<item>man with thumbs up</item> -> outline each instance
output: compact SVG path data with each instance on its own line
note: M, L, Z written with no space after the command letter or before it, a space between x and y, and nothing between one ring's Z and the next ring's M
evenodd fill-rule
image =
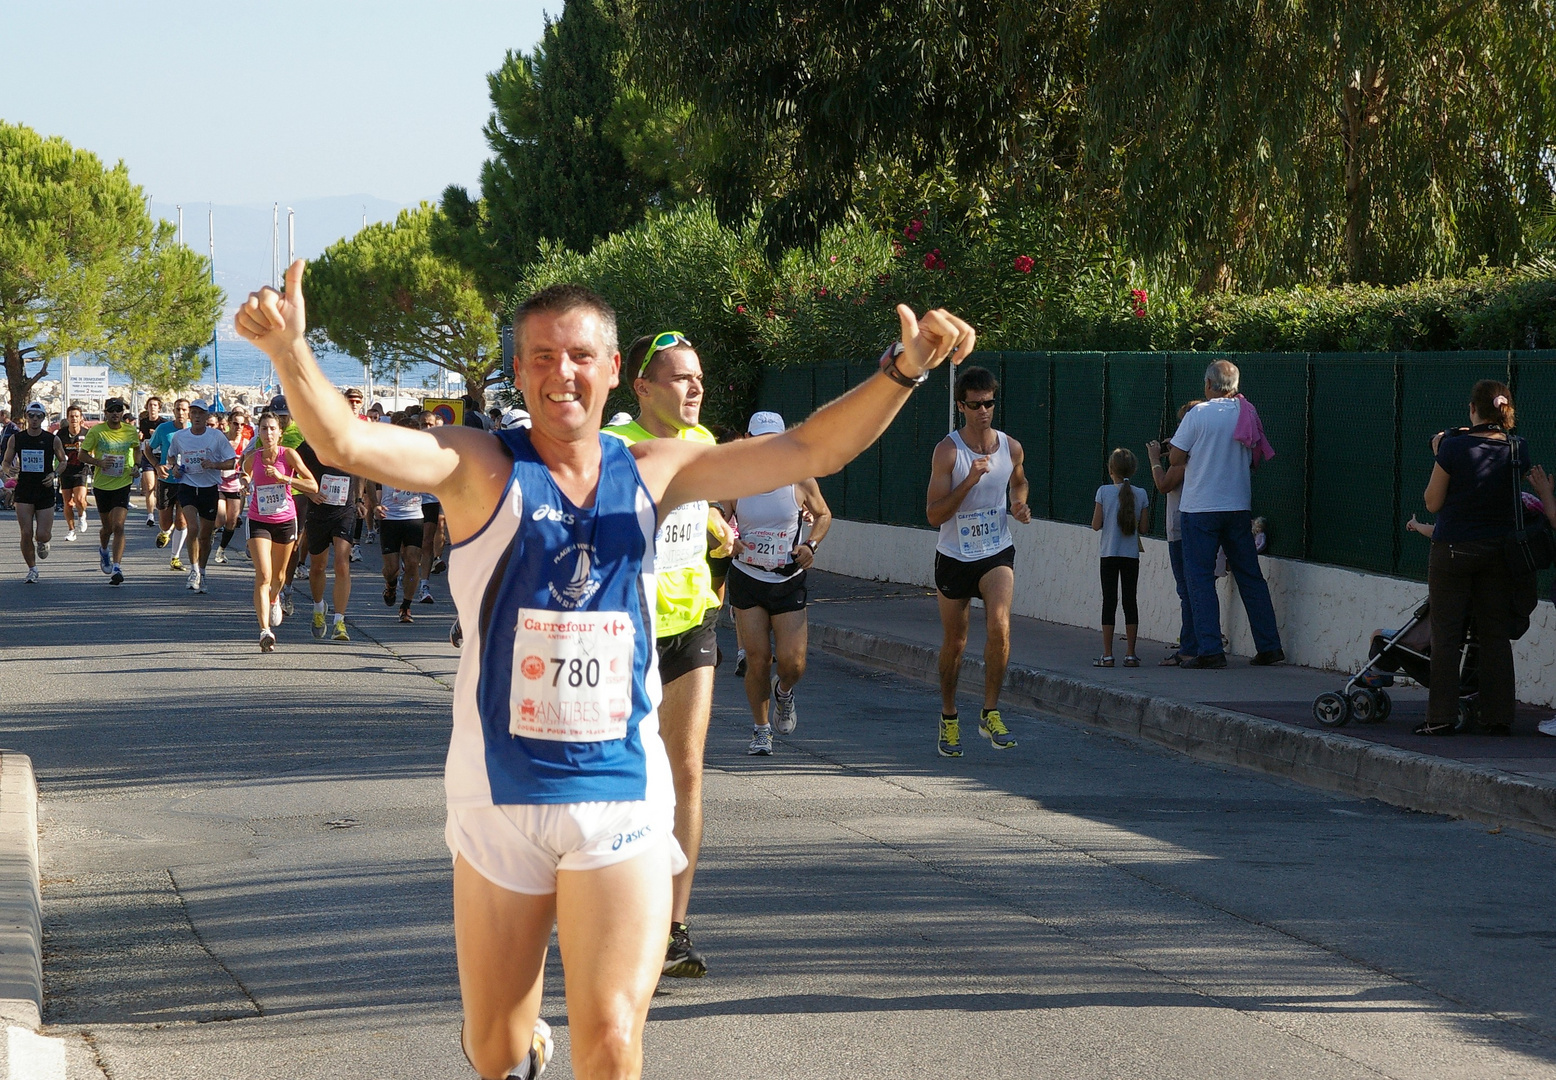
M671 878L686 865L672 832L674 795L657 717L660 688L654 630L655 533L677 506L690 502L734 499L839 470L878 438L931 368L974 348L974 329L942 309L917 316L900 305L901 350L881 372L782 435L718 445L658 437L629 445L601 432L602 412L622 369L613 309L580 285L553 285L526 300L514 313L515 375L531 413L531 427L492 432L458 425L423 430L356 422L349 406L321 371L308 346L300 260L288 269L285 294L266 287L250 295L236 316L237 331L271 356L296 422L321 459L380 484L435 494L443 507L454 547L447 577L464 632L445 778L448 812L445 834L453 857L454 929L464 1011L463 1048L475 1069L487 1079L537 1076L552 1052L548 1026L539 1018L546 950L555 926L564 972L574 1075L584 1080L641 1076L643 1023L663 966L671 913Z

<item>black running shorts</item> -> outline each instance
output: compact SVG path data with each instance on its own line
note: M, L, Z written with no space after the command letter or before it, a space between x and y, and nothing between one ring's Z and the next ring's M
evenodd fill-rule
M716 666L717 656L716 627L721 608L713 607L708 610L700 624L676 635L660 638L656 642L660 680L666 684L697 668Z
M88 476L84 469L62 471L59 478L60 486L66 490L87 486Z
M436 524L442 512L440 503L436 502L424 502L421 507L424 521L427 524Z
M178 495L179 489L182 485L173 481L159 478L156 483L156 503L159 510L173 510L178 504Z
M935 584L941 595L951 600L968 600L974 597L982 599L981 581L989 571L1001 566L1014 568L1014 545L985 558L969 562L950 557L937 551L935 563Z
M350 543L356 522L355 507L336 507L324 505L315 505L309 514L306 528L307 548L309 556L316 556L324 553L331 547L335 539L342 539Z
M807 573L801 570L783 581L774 583L759 580L744 572L737 562L727 577L727 591L731 606L738 610L762 607L772 616L805 609L808 601Z
M420 549L422 542L423 521L418 519L406 520L386 519L379 522L379 532L380 550L385 555L401 553L402 548L411 548Z
M295 542L297 535L297 524L295 519L272 523L258 521L248 518L248 538L267 538L272 544L289 544Z
M23 474L15 486L13 500L14 504L22 504L31 505L38 509L45 508L53 509L56 499L56 489L53 483L45 484L29 478L29 474ZM42 474L30 474L35 477Z
M202 520L215 520L219 499L217 486L200 487L181 483L178 487L177 501L179 506L186 508L194 507Z
M99 488L94 488L94 501L100 515L104 514L114 509L126 509L130 506L131 488L127 485L116 489L106 490Z

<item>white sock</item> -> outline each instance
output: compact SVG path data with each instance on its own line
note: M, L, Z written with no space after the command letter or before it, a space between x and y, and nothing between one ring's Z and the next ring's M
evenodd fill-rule
M176 559L180 557L187 538L187 529L177 528L171 534L171 539L172 553L171 558Z
M346 617L344 613L336 613L335 620L336 625L342 625L346 622Z
M324 601L315 602L313 606L315 613L324 614L326 610L326 602Z
M746 650L742 648L737 649L737 660L746 660Z

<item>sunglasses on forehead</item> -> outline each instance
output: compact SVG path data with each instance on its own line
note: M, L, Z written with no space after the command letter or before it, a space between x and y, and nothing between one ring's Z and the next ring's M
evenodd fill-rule
M679 331L669 331L660 334L654 338L646 352L638 373L637 378L644 377L650 363L656 352L676 347L693 348L692 343Z

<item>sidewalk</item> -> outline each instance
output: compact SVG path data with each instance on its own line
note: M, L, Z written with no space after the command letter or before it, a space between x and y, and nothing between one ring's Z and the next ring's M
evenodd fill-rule
M1549 710L1521 705L1511 737L1469 736L1430 738L1411 734L1425 716L1426 691L1418 687L1392 687L1393 713L1384 723L1324 728L1311 717L1314 697L1343 686L1344 675L1289 665L1259 669L1234 656L1227 669L1200 671L1157 666L1170 649L1166 643L1140 640L1141 668L1097 669L1091 663L1100 652L1100 632L1014 616L1006 700L1159 742L1199 758L1246 766L1307 783L1411 808L1556 834L1556 739L1540 735L1535 728ZM812 571L810 618L812 643L846 657L932 681L941 637L937 603L931 590ZM962 697L976 695L982 683L982 611L975 609L961 683ZM925 721L933 720L933 698L925 698ZM1118 659L1125 653L1121 636L1114 645Z

